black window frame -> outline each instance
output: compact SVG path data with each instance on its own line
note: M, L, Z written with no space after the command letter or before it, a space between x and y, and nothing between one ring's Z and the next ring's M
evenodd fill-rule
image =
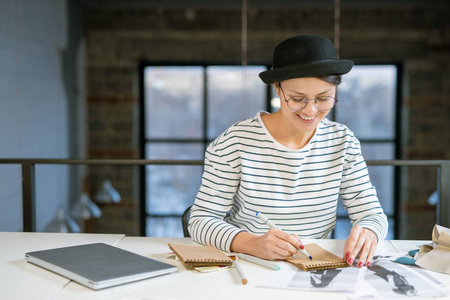
M159 61L155 62L147 61L142 61L139 66L139 137L140 159L146 159L146 143L151 142L178 143L202 143L205 151L207 147L213 140L208 138L207 134L208 118L208 105L207 68L213 66L227 66L246 67L237 62L226 62L222 61L218 62L191 62ZM182 67L186 66L199 67L203 68L203 107L202 134L203 138L197 139L149 139L146 137L145 114L145 84L144 71L147 66L157 67L160 66L178 66ZM140 212L140 224L139 224L141 235L147 236L147 218L152 217L160 218L169 217L179 217L181 222L181 215L171 214L153 214L147 213L147 201L146 196L147 192L146 179L146 170L145 166L140 166L140 202L139 206ZM271 86L267 84L266 93L265 110L270 112L271 108L270 104L271 96ZM269 70L271 66L266 63L253 62L248 66L264 66Z
M194 61L190 62L168 61L142 61L139 65L139 139L140 159L146 159L146 142L185 143L203 143L204 151L212 140L207 138L207 112L208 108L207 91L207 77L206 73L207 67L214 66L243 66L238 62L204 62ZM203 67L204 76L203 91L203 122L202 126L203 138L199 139L147 139L145 128L145 92L144 69L149 66L194 66ZM393 143L395 148L394 159L400 159L402 151L401 143L402 139L401 125L402 123L402 105L401 98L403 70L403 64L399 62L386 61L380 62L355 61L355 65L393 65L397 68L395 104L395 134L393 139L359 139L360 143ZM145 166L140 166L140 199L139 203L140 215L139 224L141 235L146 236L147 218L152 217L180 217L181 224L181 215L166 214L154 215L147 213L146 194L147 190L146 183L146 171ZM388 218L393 218L394 222L394 238L399 237L400 223L400 189L401 177L400 167L394 166L393 199L393 215L388 215ZM265 110L272 113L271 100L273 96L272 85L266 85L266 100ZM266 66L267 70L271 68L271 64L254 62L250 65ZM332 109L329 119L336 120L336 109ZM336 215L336 219L345 219L349 216Z

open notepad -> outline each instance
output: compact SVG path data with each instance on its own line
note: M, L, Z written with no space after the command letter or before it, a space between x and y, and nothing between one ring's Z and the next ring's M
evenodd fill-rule
M184 265L192 267L219 266L230 266L234 263L229 257L219 250L212 246L198 246L184 245L169 243L169 248L174 252ZM285 260L288 262L305 271L340 268L346 267L350 266L339 257L317 245L316 243L305 245L305 248L313 258L312 261L303 254L297 253L291 258Z
M351 266L349 265L339 257L332 253L324 249L317 244L314 243L305 245L306 251L311 255L313 259L311 260L303 254L299 253L295 254L292 258L286 259L288 262L305 271L308 271L341 268L347 267Z

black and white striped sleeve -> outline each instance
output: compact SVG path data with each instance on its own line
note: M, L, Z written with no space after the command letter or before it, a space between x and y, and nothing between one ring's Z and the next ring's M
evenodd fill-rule
M192 238L197 242L206 245L212 245L224 251L230 251L231 242L237 234L243 230L236 227L222 220L231 208L233 203L233 198L239 185L239 174L228 162L215 151L213 143L208 148L205 155L205 166L202 178L202 183L192 208L188 227Z

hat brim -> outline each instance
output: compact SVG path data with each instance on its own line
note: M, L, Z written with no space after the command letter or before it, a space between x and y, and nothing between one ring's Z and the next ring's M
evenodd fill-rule
M260 73L259 76L264 83L268 84L289 79L320 76L337 74L342 75L347 73L353 68L354 62L350 60L340 60L336 61L335 60L329 61L312 62L305 64L298 64L265 71Z

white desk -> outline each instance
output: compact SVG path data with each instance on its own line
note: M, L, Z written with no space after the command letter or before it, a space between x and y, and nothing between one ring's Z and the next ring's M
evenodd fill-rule
M71 281L63 277L43 269L30 264L25 261L25 252L90 243L101 242L114 245L126 236L122 235L102 234L67 234L45 233L16 233L0 232L0 299L48 299L62 290Z
M187 270L180 262L164 259L169 251L168 242L196 245L191 239L173 238L125 237L119 235L55 234L29 233L0 233L1 248L0 269L0 299L50 299L54 300L87 299L153 300L160 299L243 299L247 300L258 299L287 299L291 298L316 299L347 299L346 294L273 289L256 287L267 275L271 270L245 261L240 261L250 282L246 285L241 285L235 269L230 269L208 274ZM171 263L179 267L179 272L154 278L98 291L94 291L62 277L25 262L24 253L30 251L91 242L105 242L136 253ZM413 241L384 241L377 249L377 253L386 253L405 252L424 242ZM337 255L341 256L344 240L304 240L303 243L315 242ZM450 282L450 274L441 276ZM438 299L450 299L449 296Z

